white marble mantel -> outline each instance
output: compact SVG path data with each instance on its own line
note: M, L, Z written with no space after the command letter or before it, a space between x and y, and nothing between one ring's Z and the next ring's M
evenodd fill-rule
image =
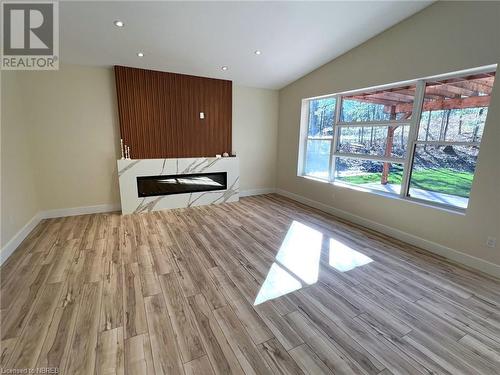
M239 201L239 161L237 157L221 158L187 158L165 159L121 159L117 161L120 190L122 213L126 214L148 212L158 210ZM208 173L210 172L227 172L227 189L223 190L147 197L139 197L137 189L137 177L144 176L153 176L200 173Z

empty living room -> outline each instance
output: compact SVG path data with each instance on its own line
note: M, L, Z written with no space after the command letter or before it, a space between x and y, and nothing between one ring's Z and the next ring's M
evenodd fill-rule
M127 375L305 374L400 375L500 375L500 212L500 83L496 82L500 51L500 1L105 1L1 0L0 113L0 374Z

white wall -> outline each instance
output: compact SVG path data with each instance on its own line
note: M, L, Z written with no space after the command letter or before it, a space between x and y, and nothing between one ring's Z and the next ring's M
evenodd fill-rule
M25 115L26 109L18 98L26 94L19 85L19 74L15 72L1 73L1 206L1 242L2 248L28 223L39 210L38 198L35 186L33 154L29 142L29 130Z
M465 216L412 203L334 186L309 180L296 176L299 135L301 99L308 97L383 84L492 64L500 62L500 2L438 2L419 13L291 84L280 91L279 115L278 188L285 190L355 216L398 231L408 233L441 247L457 250L464 254L500 265L500 248L493 249L486 247L486 239L488 235L500 238L500 199L499 195L500 177L500 82L496 83L493 94L471 194L469 208ZM473 264L474 259L465 256L466 260Z
M116 169L116 160L119 154L119 130L114 79L111 69L63 65L59 71L35 72L26 72L23 84L29 95L24 106L28 116L32 147L36 154L35 162L36 172L36 188L39 193L41 210L46 210L119 203L118 184Z
M4 72L5 78L2 83L2 106L9 109L2 112L2 204L2 246L38 211L102 205L116 206L120 203L116 169L116 160L119 155L119 130L113 68L104 68L73 65L62 65L60 71ZM241 189L253 192L275 187L277 149L278 92L274 90L257 89L233 86L233 148L240 158ZM34 158L29 159L30 151Z
M274 189L276 184L277 140L278 102L278 91L272 90L251 88L233 85L233 126L232 130L233 138L233 149L240 158L240 191L255 192L265 189Z

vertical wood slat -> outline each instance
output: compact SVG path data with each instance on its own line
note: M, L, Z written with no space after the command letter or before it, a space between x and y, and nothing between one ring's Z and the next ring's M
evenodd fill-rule
M126 145L130 146L131 157L135 159L157 158L196 157L212 156L232 151L232 81L140 69L120 66L115 66L115 74L121 137ZM199 112L205 112L205 119L199 119Z

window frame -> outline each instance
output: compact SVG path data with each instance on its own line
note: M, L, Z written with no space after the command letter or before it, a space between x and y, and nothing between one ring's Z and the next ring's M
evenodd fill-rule
M496 72L497 64L485 66L411 80L336 93L302 99L299 144L299 154L297 176L329 183L358 190L366 191L377 194L401 199L456 212L464 213L469 206L469 201L466 208L463 208L410 196L410 183L414 157L417 145L434 145L473 146L478 147L479 151L481 142L451 141L432 141L418 140L419 127L423 110L423 104L427 82L431 81L463 77L467 75ZM411 118L402 120L358 121L348 122L340 121L343 99L356 94L395 88L410 85L415 85L415 93ZM338 150L341 129L345 127L364 127L369 128L374 126L389 127L408 126L409 132L407 137L406 152L405 157L389 157L377 155L340 152ZM359 186L335 180L335 165L337 157L403 164L403 174L399 194L391 193L376 189ZM333 126L333 137L309 137L308 133L309 125L309 101L326 98L335 98L335 108ZM329 160L328 179L321 178L304 174L307 154L307 140L327 140L331 138L331 143Z
M298 174L306 177L324 181L331 181L331 173L332 167L331 163L332 149L335 131L336 108L334 113L333 134L332 136L326 137L309 136L310 101L320 99L325 99L333 97L337 98L336 95L327 95L319 97L305 99L302 101L301 132L299 151L299 160L303 161L299 163ZM328 178L323 178L315 176L307 175L305 173L307 154L307 146L309 140L326 141L331 140L328 172ZM302 124L306 123L304 130ZM336 106L337 108L337 101L335 101Z

